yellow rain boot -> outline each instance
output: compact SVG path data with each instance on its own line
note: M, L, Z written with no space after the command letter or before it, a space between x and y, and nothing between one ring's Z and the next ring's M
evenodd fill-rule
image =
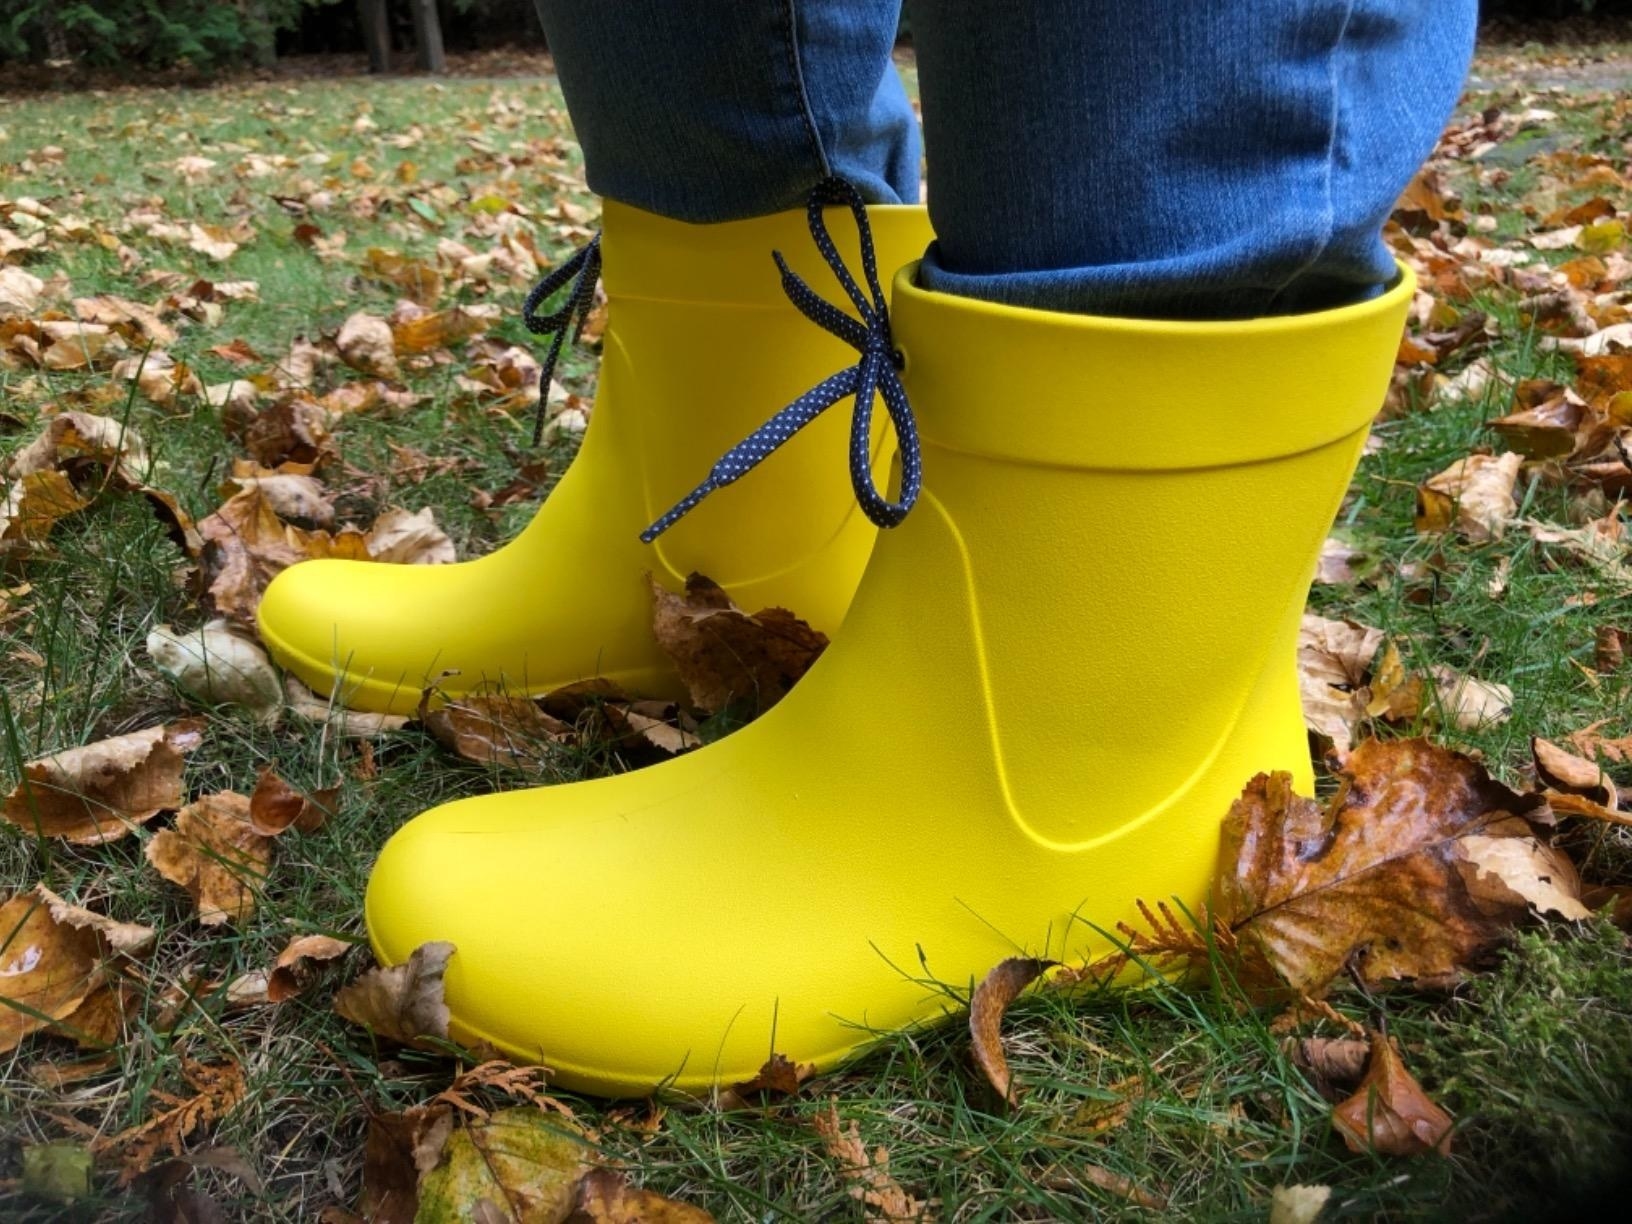
M844 471L847 425L832 413L771 459L765 473L726 504L706 504L650 549L639 542L640 529L767 415L840 365L851 350L790 311L770 255L775 248L809 276L821 273L821 256L811 246L804 209L736 223L693 226L606 201L603 219L604 284L609 306L596 406L579 455L526 529L508 545L476 560L448 566L408 566L326 559L296 565L273 580L258 609L259 633L277 660L312 687L356 708L411 713L430 679L450 694L497 688L534 695L589 676L605 676L642 695L669 697L685 692L652 637L647 571L676 587L694 570L714 578L745 608L788 607L829 633L839 627L877 534L857 508ZM876 206L867 210L886 275L921 254L932 236L924 208Z
M607 1096L644 1094L663 1084L694 1092L751 1077L773 1050L826 1070L877 1035L941 1017L954 1005L928 978L962 991L1005 957L1027 953L1075 962L1108 949L1101 931L1137 918L1135 900L1204 901L1225 813L1253 773L1281 769L1312 782L1294 667L1294 639L1315 562L1387 383L1412 285L1408 275L1377 300L1322 313L1239 322L1158 322L1049 313L933 294L915 286L910 267L895 280L894 333L922 439L923 492L911 517L881 537L839 638L793 692L754 724L689 756L611 779L462 800L419 815L385 845L366 894L368 930L380 961L398 965L427 940L455 944L445 983L455 1036L553 1067L558 1085Z

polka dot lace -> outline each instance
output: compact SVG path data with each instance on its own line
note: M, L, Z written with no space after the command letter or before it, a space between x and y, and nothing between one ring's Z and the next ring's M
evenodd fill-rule
M903 521L915 502L921 486L921 458L916 426L898 373L903 359L894 347L865 205L858 191L843 179L829 178L814 188L807 206L809 226L816 245L860 317L854 318L818 295L786 263L780 252L773 252L785 293L805 316L861 353L859 363L830 377L793 401L720 459L700 485L643 531L640 539L649 544L714 491L741 478L822 413L846 397L855 398L849 449L850 474L860 506L868 518L879 527L892 527ZM874 484L870 440L875 397L881 396L894 426L900 454L901 490L899 503L887 500ZM828 205L847 205L857 223L866 294L844 263L828 231L823 211Z
M539 405L535 416L532 445L537 446L541 440L554 372L569 330L575 343L579 339L593 307L596 287L602 269L599 233L569 259L549 272L529 293L523 305L522 318L525 326L535 335L551 335L552 339L541 369ZM552 313L541 313L541 308L564 287L569 290L562 304Z

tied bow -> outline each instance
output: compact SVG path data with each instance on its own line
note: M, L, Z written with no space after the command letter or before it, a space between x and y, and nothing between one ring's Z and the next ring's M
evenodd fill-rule
M773 252L784 291L803 315L862 354L856 365L835 374L794 400L721 458L700 485L643 531L640 539L649 544L711 493L745 475L827 409L849 396L855 398L849 453L850 476L862 511L879 527L894 527L906 517L918 497L922 479L921 454L915 422L899 374L902 358L894 346L864 202L856 189L843 179L827 178L813 190L806 209L811 234L825 261L859 315L858 320L818 295L789 267L780 252ZM875 397L882 397L897 434L901 468L900 502L889 502L873 481L870 440ZM827 229L823 208L837 203L848 206L857 225L866 294L845 265Z
M575 343L580 338L592 309L602 264L599 232L588 243L562 264L553 269L529 292L522 309L523 324L535 335L552 334L552 339L541 369L539 406L535 417L532 445L537 446L541 440L553 374L569 331ZM540 313L542 307L561 289L571 286L563 303L552 313Z

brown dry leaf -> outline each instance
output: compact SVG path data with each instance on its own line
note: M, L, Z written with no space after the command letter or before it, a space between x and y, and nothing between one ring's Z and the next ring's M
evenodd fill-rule
M73 299L73 306L77 317L84 322L125 328L127 338L140 346L174 344L178 335L152 307L112 295L105 294L94 297Z
M496 696L462 696L421 712L421 721L436 740L462 758L483 765L509 766L525 770L538 768L543 762L545 744L568 742L576 738L573 726L545 712L535 701L522 697Z
M6 468L6 474L14 478L53 468L66 468L74 461L84 461L109 469L116 479L128 487L140 487L142 474L150 466L145 446L138 434L112 418L84 412L70 411L51 418L37 438L14 454Z
M333 1007L344 1018L370 1029L379 1036L407 1045L425 1045L424 1038L447 1039L450 1013L443 996L443 976L456 947L448 942L432 942L416 948L404 965L372 969L336 994Z
M422 306L432 306L442 297L443 283L441 273L433 266L422 261L410 259L400 253L374 247L367 250L364 257L364 265L369 277L392 286L409 299Z
M256 604L273 577L291 564L313 557L339 557L362 560L369 559L362 533L345 529L332 536L323 531L307 531L280 521L267 497L256 487L236 494L197 527L204 541L202 582L218 614L252 625Z
M256 832L250 821L250 799L236 792L226 791L202 797L179 811L174 828L159 831L144 848L147 859L163 877L185 889L194 900L201 925L246 921L255 909L255 886L266 876L271 864L272 840Z
M1627 647L1632 635L1614 626L1600 625L1595 630L1594 670L1605 676L1617 672L1624 662Z
M404 715L348 710L328 698L321 698L292 676L285 676L285 694L288 710L299 718L329 729L331 733L342 737L364 739L379 737L402 729L411 720Z
M420 1178L437 1166L454 1127L454 1112L445 1104L434 1103L398 1113L370 1115L363 1153L363 1187L358 1206L363 1218L373 1224L413 1224L418 1207Z
M335 345L342 360L348 365L368 375L393 380L398 379L399 371L391 326L382 318L363 312L356 312L345 321L335 339Z
M971 999L969 1022L974 1060L1005 1105L1012 1106L1019 1102L1001 1040L1001 1026L1003 1015L1019 994L1057 962L1033 958L1008 958L990 971L975 990Z
M804 1083L817 1072L814 1064L798 1063L779 1053L773 1053L752 1079L731 1085L722 1095L721 1108L738 1108L746 1106L750 1099L768 1095L778 1097L795 1095Z
M1564 458L1576 452L1579 438L1578 432L1587 414L1586 404L1564 391L1539 404L1509 414L1488 423L1515 452L1532 459Z
M1500 456L1471 455L1424 482L1417 492L1416 529L1422 533L1457 531L1473 542L1485 542L1501 538L1507 524L1518 511L1513 489L1524 456L1509 451Z
M418 354L449 346L477 335L487 330L497 321L498 315L495 308L458 306L447 310L423 314L392 324L390 328L397 353Z
M55 919L48 903L33 893L23 893L0 905L0 1054L10 1052L26 1036L72 1015L103 983L98 935L94 930Z
M140 924L120 922L82 907L73 905L46 887L42 882L35 886L35 893L48 908L52 921L78 929L94 931L110 950L129 955L135 955L147 950L156 939L155 929Z
M1363 1077L1370 1052L1370 1042L1350 1037L1336 1038L1301 1038L1291 1043L1290 1053L1292 1062L1308 1073L1322 1094L1333 1100L1340 1099L1334 1092L1341 1085L1347 1091Z
M268 1001L275 1004L296 996L306 987L317 965L336 959L350 950L353 944L348 941L325 935L318 934L295 937L279 954L267 979L266 992Z
M1372 662L1384 637L1382 631L1347 620L1332 620L1306 612L1301 620L1298 646L1298 669L1305 726L1343 750L1349 746L1366 715L1369 695L1366 685Z
M135 382L141 393L157 407L172 407L180 396L203 396L203 383L185 362L179 362L163 350L153 349L123 359L115 363L110 372L112 378Z
M1624 591L1632 591L1632 564L1628 564L1628 553L1625 537L1625 527L1618 504L1602 517L1590 520L1578 527L1566 528L1534 520L1524 520L1523 524L1538 543L1561 546L1570 554L1581 559L1604 580Z
M223 415L231 433L241 433L245 447L257 462L265 467L276 468L285 464L312 465L325 457L329 450L330 434L330 413L323 405L300 392L289 392L278 397L273 403L253 414L235 413L230 409Z
M0 502L0 549L14 544L37 545L44 541L57 521L88 506L89 500L81 496L64 473L54 469L28 473L6 483L4 497Z
M242 1066L232 1061L213 1064L198 1063L182 1056L182 1075L194 1094L186 1098L154 1088L148 1096L164 1108L146 1121L112 1136L97 1139L92 1146L99 1156L117 1152L121 1154L122 1170L118 1185L127 1186L152 1165L162 1150L180 1158L186 1141L195 1133L227 1116L243 1099L247 1090Z
M191 719L110 738L25 764L20 785L5 798L3 818L36 836L62 838L74 844L93 845L118 839L161 812L181 806L183 757L202 743L203 723Z
M1454 1120L1427 1096L1417 1081L1405 1069L1393 1040L1380 1033L1372 1034L1369 1070L1356 1093L1333 1110L1332 1123L1351 1151L1389 1156L1412 1156L1428 1152L1449 1155Z
M596 1168L584 1175L578 1183L572 1211L564 1224L711 1224L714 1217L703 1209L665 1197L653 1191L634 1188L620 1174L605 1168Z
M1469 676L1443 665L1435 665L1429 669L1429 677L1434 685L1435 701L1431 711L1452 727L1466 730L1499 724L1506 721L1511 714L1513 695L1510 686Z
M39 308L46 282L21 268L0 262L0 319L11 317L26 317L34 314Z
M1097 1164L1086 1162L1073 1166L1053 1166L1039 1177L1039 1181L1066 1189L1085 1182L1149 1211L1165 1212L1169 1203L1165 1196L1145 1190L1130 1178ZM1049 1180L1051 1172L1054 1180Z
M732 604L723 590L711 580L695 573L688 578L684 596L674 595L649 577L653 599L653 629L659 645L673 661L697 709L716 714L735 701L752 701L760 711L767 709L788 692L827 646L827 637L784 609L770 608L750 616Z
M1292 793L1286 773L1254 777L1225 820L1215 894L1222 918L1238 942L1242 983L1260 997L1273 998L1289 993L1316 996L1348 965L1369 983L1403 978L1435 983L1450 980L1531 913L1531 903L1574 916L1573 871L1565 875L1561 857L1541 842L1527 815L1544 819L1542 797L1519 795L1493 780L1476 761L1420 739L1390 742L1364 741L1348 754L1338 771L1345 784L1327 808Z
M258 490L279 517L302 525L325 529L333 526L335 509L327 491L319 480L307 472L264 469L250 461L235 461L233 473L220 492L228 497L252 488Z
M829 1156L839 1162L842 1175L850 1182L850 1196L862 1204L865 1218L870 1221L920 1221L926 1224L933 1219L929 1206L910 1195L895 1182L888 1169L888 1151L882 1146L869 1153L860 1139L858 1124L853 1120L846 1126L841 1124L837 1109L837 1101L829 1100L827 1111L813 1115L812 1126L823 1142Z
M1538 779L1548 788L1582 794L1611 808L1619 807L1617 787L1606 771L1595 761L1578 756L1560 746L1540 737L1532 737L1532 753Z
M380 514L365 535L365 543L372 558L377 561L405 564L451 564L457 560L454 546L449 536L436 524L433 509L426 507L415 513L399 508L389 508Z
M314 833L323 826L337 801L340 790L339 786L321 788L308 795L297 791L276 772L275 766L269 765L263 769L251 794L248 821L255 832L266 837L276 837L292 827L303 833Z

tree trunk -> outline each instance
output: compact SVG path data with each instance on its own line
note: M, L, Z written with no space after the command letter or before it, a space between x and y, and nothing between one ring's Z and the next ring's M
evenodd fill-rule
M391 67L391 42L386 0L357 0L358 19L364 38L369 60L369 70L372 74L389 72Z
M251 57L257 67L266 68L274 67L277 61L276 44L276 31L268 14L265 0L240 0L240 11L245 14L252 44Z
M437 0L410 0L416 40L416 62L420 69L435 73L444 73L446 65Z

